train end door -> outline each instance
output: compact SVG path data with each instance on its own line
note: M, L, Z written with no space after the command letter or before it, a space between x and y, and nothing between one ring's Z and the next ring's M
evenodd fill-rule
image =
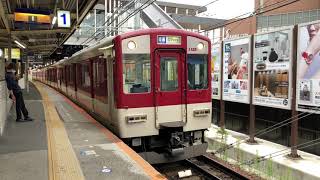
M164 127L183 127L186 122L186 106L185 85L185 66L185 53L181 50L157 50L155 54L155 82L154 86L155 98L155 110L156 126L157 128Z

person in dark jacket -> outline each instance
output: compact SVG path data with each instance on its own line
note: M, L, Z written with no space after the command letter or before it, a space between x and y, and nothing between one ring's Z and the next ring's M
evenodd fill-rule
M7 67L7 69L5 77L7 85L10 95L10 97L16 105L16 113L17 117L16 121L19 122L32 121L33 119L28 116L28 112L25 106L25 105L21 88L18 84L18 81L15 75L15 65L14 63L10 63ZM21 112L23 113L24 119L22 119Z

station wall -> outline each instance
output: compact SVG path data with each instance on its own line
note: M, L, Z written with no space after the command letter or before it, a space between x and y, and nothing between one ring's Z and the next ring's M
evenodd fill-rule
M11 100L9 100L8 95L8 93L5 80L5 64L4 60L0 59L0 135L2 135L5 125L6 120L10 109L12 104Z

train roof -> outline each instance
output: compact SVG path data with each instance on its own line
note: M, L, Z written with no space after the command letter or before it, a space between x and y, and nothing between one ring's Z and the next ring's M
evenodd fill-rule
M103 39L92 45L77 52L70 57L66 59L61 60L51 66L58 66L64 64L69 64L86 59L87 59L98 56L99 55L103 53L98 49L105 47L106 47L113 44L113 40L116 38L124 39L136 36L144 35L149 34L164 34L162 35L168 34L179 35L184 34L184 35L196 37L207 41L211 41L208 37L192 32L184 30L177 29L161 28L152 28L148 29L144 29L135 31L128 32L120 35L108 37Z
M179 29L161 28L150 28L148 29L143 29L135 31L128 32L120 35L121 39L125 39L130 37L142 35L151 34L155 34L166 35L166 33L171 34L182 34L195 37L209 41L211 40L208 37L201 35L198 33L196 33L189 31Z

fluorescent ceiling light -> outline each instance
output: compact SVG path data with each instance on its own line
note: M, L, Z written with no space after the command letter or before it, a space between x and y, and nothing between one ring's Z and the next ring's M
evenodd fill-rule
M22 48L25 49L26 47L16 40L14 40L15 43Z
M56 16L54 16L52 21L52 25L54 25L56 22Z

